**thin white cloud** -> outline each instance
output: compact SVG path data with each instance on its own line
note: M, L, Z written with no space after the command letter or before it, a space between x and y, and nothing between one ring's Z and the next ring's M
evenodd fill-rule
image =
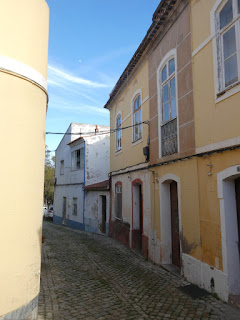
M53 104L52 103L51 108L54 109L61 111L70 111L74 113L79 113L83 114L84 112L88 113L92 113L96 114L97 113L104 116L108 116L109 115L109 111L103 108L96 107L89 105L74 105L76 106L69 105L68 106L66 102L62 104Z
M50 84L55 85L57 86L60 82L61 85L62 81L81 85L93 88L105 88L113 86L111 85L97 82L89 80L79 77L73 75L65 71L58 68L54 67L51 65L48 66L49 74L49 78Z
M48 85L56 87L59 87L64 88L64 85L59 82L48 78L47 83L48 81Z

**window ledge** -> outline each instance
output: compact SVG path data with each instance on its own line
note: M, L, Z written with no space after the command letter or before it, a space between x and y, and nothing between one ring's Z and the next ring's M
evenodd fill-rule
M122 153L122 149L118 150L116 150L115 153L116 156L121 153Z
M143 141L143 138L142 137L136 140L132 141L132 146L133 146L137 145Z
M226 99L239 92L240 90L240 81L238 81L238 82L230 86L222 91L218 93L217 93L216 97L215 102L218 103Z

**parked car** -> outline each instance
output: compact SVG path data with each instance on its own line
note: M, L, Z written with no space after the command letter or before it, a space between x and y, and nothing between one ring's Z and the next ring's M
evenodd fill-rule
M47 207L43 206L43 217L44 219L46 214L48 210L48 208Z
M53 206L50 206L45 215L45 219L50 218L48 219L53 219L53 217L54 211Z

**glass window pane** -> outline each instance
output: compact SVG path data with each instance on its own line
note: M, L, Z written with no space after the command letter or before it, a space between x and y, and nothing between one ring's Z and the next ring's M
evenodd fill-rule
M138 113L139 112L135 113L135 124L139 123L138 122Z
M167 104L164 104L163 109L163 119L165 123L167 121L170 120L169 109L169 103L165 103Z
M220 13L220 27L221 29L227 25L232 21L233 17L233 11L232 4L232 0L229 0Z
M169 75L170 75L175 72L175 60L173 59L172 58L169 62Z
M177 116L176 103L176 97L174 97L171 101L171 117L172 119L176 117Z
M139 138L143 137L142 136L142 125L140 125L139 128Z
M175 84L175 76L172 80L171 78L170 85L170 94L171 98L175 96L176 95Z
M164 82L167 78L167 67L166 65L162 71L162 82Z
M168 101L169 99L169 95L168 82L163 88L163 101L164 103Z
M139 123L143 122L142 121L141 116L141 110L139 110Z
M137 125L135 128L135 135L134 140L137 140L138 138L138 130L139 132L138 127Z
M117 126L118 128L121 124L121 119L120 115L117 119Z
M141 98L139 94L138 99L138 107L142 106L141 105Z
M138 106L138 103L137 98L134 102L134 110L137 110Z
M238 80L238 75L237 60L237 56L235 55L225 61L224 65L225 69L225 85L226 87L230 85Z
M240 0L238 0L238 13L240 13Z
M223 39L224 55L224 60L228 58L230 56L236 52L236 45L235 30L235 26L233 27L223 35Z

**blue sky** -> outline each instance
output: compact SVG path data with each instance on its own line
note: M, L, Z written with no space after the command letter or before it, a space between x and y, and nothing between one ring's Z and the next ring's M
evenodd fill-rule
M152 16L161 0L65 0L46 0L50 9L48 79L49 104L47 115L46 131L55 132L65 132L71 122L90 123L104 125L109 125L109 112L103 108L108 99L109 94L137 48L141 42L152 22ZM46 135L46 143L50 150L55 150L63 136L57 135Z

